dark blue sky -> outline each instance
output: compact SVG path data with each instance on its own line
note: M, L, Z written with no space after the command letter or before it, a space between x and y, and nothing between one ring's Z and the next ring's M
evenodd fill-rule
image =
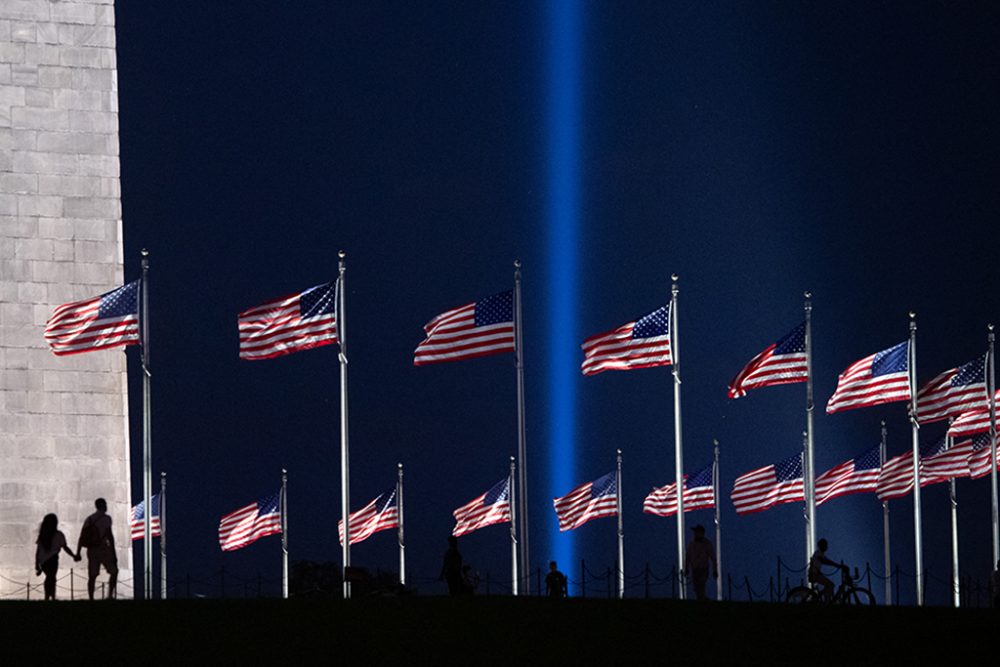
M169 472L172 574L204 575L224 564L231 574L279 576L277 538L223 556L215 542L218 517L277 487L281 466L289 469L291 559L340 560L335 528L339 512L338 365L333 346L254 364L237 359L236 314L250 305L335 278L337 249L348 250L352 505L359 507L394 483L396 461L406 465L408 562L412 580L437 576L454 510L502 478L517 442L513 359L506 356L416 369L410 361L426 320L446 309L511 287L513 258L523 260L533 567L571 548L553 533L553 468L579 484L611 470L616 447L623 449L627 568L665 574L676 560L675 523L641 514L641 500L651 487L673 481L673 424L669 368L584 377L560 371L552 340L580 340L652 311L669 298L669 275L680 274L685 456L689 472L709 464L713 437L723 442L724 568L765 588L778 556L798 562L804 551L801 505L787 505L747 518L737 518L727 497L736 475L798 452L804 421L804 384L762 389L736 402L726 399L726 383L751 357L802 321L802 290L814 292L816 470L823 471L877 443L880 418L888 421L890 455L910 444L903 403L827 416L821 410L847 364L906 339L908 309L917 311L920 381L983 352L986 325L1000 314L993 226L1000 207L996 178L1000 145L996 124L1000 10L987 3L778 4L582 3L574 174L578 216L575 241L552 228L554 95L551 6L533 3L178 3L117 6L123 206L127 279L137 278L140 247L151 249L154 470ZM881 565L881 507L873 496L854 496L819 508L818 523L838 559ZM961 546L964 572L985 579L990 564L988 484L959 481ZM924 491L925 565L942 582L951 576L947 495L943 485ZM509 577L506 530L495 526L461 540L465 559L497 580ZM601 519L576 530L573 553L599 570L615 561L614 521ZM552 463L553 386L575 395L574 457ZM911 502L893 502L893 556L904 569L913 572ZM356 565L395 569L395 537L383 532L351 551ZM134 494L141 493L141 398L138 369L130 360ZM557 277L576 298L572 318L554 317ZM560 251L574 256L578 272L553 277ZM945 602L945 586L930 581L928 600ZM710 524L711 512L697 512L686 521ZM580 565L563 564L573 580Z

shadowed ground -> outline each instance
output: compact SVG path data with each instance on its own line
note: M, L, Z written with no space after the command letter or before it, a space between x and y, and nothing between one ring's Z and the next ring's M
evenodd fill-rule
M943 608L822 608L760 603L699 603L657 600L640 601L512 599L380 598L343 602L322 600L179 600L163 602L5 602L0 605L0 620L8 646L92 663L105 657L109 664L220 664L286 658L290 664L589 664L610 659L613 664L896 664L905 659L919 665L934 657L990 663L1000 614L987 610L955 610Z

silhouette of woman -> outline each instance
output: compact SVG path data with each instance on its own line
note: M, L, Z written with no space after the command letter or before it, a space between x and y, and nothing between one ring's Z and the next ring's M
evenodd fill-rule
M51 513L46 515L41 523L36 544L36 576L45 573L44 587L45 599L56 600L56 575L59 563L59 552L63 550L77 561L82 560L69 549L64 534L58 530L58 519L56 515Z

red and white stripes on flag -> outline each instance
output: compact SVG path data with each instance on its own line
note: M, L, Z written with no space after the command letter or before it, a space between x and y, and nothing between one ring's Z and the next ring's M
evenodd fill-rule
M788 334L753 358L730 383L728 394L733 399L745 396L748 390L767 386L808 381L808 371L805 347L805 321Z
M453 511L453 515L456 521L452 535L458 537L487 526L511 521L510 500L510 478L508 477L498 483L485 493Z
M584 357L581 367L583 375L594 375L607 370L628 370L667 365L672 365L670 308L669 304L633 322L627 323L613 330L587 338L582 345Z
M969 462L974 450L974 442L972 438L964 438L953 442L952 446L938 453L921 459L921 486L947 481L953 478L961 478L970 476Z
M974 479L978 479L991 474L991 451L989 434L985 433L977 436L973 439L972 453L969 459L969 468L970 476ZM998 463L1000 463L1000 450L998 450Z
M977 434L986 432L990 430L990 413L988 407L985 409L976 409L965 412L959 415L949 426L948 435L954 438L973 436ZM997 391L995 400L1000 402L1000 391Z
M878 480L881 468L879 447L874 447L866 452L832 468L816 478L815 485L816 506L838 497L856 493L876 492Z
M514 351L515 345L513 290L508 290L442 313L428 322L424 327L426 337L417 347L414 353L414 365L418 366L426 364L461 360Z
M988 394L986 372L986 354L959 367L950 369L934 378L918 390L917 400L918 408L918 418L920 423L928 423L941 420L973 410L988 409Z
M837 387L827 404L826 412L830 414L845 410L872 406L894 401L906 401L911 399L908 370L909 354L909 342L907 341L862 359L848 367L839 377Z
M399 527L398 512L396 501L396 494L397 488L393 486L393 489L380 495L358 510L349 515L349 522L351 535L350 544L357 544L367 539L376 532ZM340 544L343 544L344 536L343 521L342 519L338 521L338 535Z
M336 281L313 287L301 292L266 302L240 313L238 317L239 342L239 357L245 360L263 360L331 344L338 343L336 316L338 292Z
M144 539L145 502L141 501L131 508L129 517L131 537L132 541ZM150 521L151 537L161 537L161 523L159 507L159 494L154 494L151 498L151 503L153 510L150 517Z
M263 537L282 533L281 506L281 491L250 504L222 517L219 526L219 540L222 551L231 551L245 547Z
M776 505L791 502L804 501L802 455L798 454L775 464L769 465L749 472L736 479L731 497L738 514L743 515L767 510Z
M701 509L710 509L715 507L715 491L713 481L714 464L692 475L685 475L683 495L685 512ZM676 483L672 483L655 489L645 499L643 505L643 512L657 516L666 517L677 515L677 490Z
M943 438L934 444L922 447L919 464L920 482L921 487L948 481L953 477L963 477L968 474L962 469L967 469L969 457L972 452L972 440L957 441L949 450ZM883 501L902 498L913 491L913 451L907 451L886 461L879 476L877 491L878 498Z
M616 472L612 472L593 481L580 485L565 495L554 499L553 504L559 521L560 531L572 530L581 526L593 519L617 515L618 511L617 502L617 491Z
M137 280L99 296L58 306L45 325L44 336L52 352L58 356L75 354L115 347L141 343L139 320L139 293L140 281Z

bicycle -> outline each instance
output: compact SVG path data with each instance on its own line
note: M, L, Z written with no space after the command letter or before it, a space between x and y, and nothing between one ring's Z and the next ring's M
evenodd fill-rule
M875 599L871 591L865 588L855 585L855 581L858 577L858 571L856 567L852 578L848 568L844 567L842 571L842 579L840 585L829 600L825 600L821 594L810 586L798 586L790 589L786 597L786 602L793 603L822 603L864 606L875 606Z

